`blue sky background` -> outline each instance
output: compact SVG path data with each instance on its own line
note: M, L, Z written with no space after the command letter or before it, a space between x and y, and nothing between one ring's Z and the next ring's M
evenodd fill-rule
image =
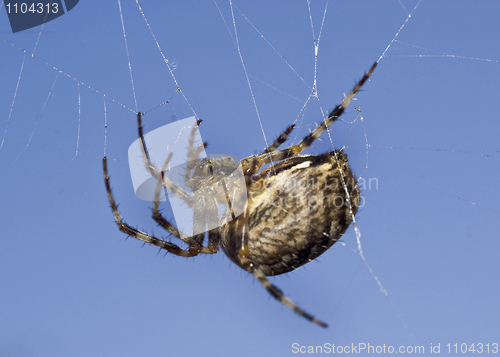
M498 206L500 167L499 139L500 3L491 1L421 1L354 104L362 109L363 123L352 104L341 121L332 126L332 141L325 135L307 152L313 154L344 147L356 176L377 179L379 185L363 191L366 203L357 216L365 258L390 295L386 299L356 251L356 238L352 227L336 245L317 260L292 273L271 279L297 304L331 325L326 330L309 323L272 299L255 279L231 263L223 253L186 259L164 254L125 236L116 228L104 188L101 160L105 150L115 195L127 223L163 237L163 233L150 217L151 203L140 201L134 196L127 161L127 148L137 137L134 111L146 111L169 99L170 103L149 112L144 118L147 131L194 114L203 119L201 135L209 144L207 153L227 153L243 158L260 150L286 127L295 121L297 128L288 143L297 142L322 119L321 110L330 111L384 52L418 1L329 1L320 38L316 73L320 103L312 98L301 113L315 75L313 32L318 37L326 5L324 1L303 1L235 1L233 9L241 53L254 93L258 117L237 49L229 1L171 1L140 4L166 58L177 67L173 72L186 99L178 91L135 1L122 1L122 12L135 90L134 99L118 2L82 1L71 12L41 27L12 35L4 6L0 11L0 190L0 356L293 356L292 344L309 345L365 343L377 346L425 346L440 344L443 353L448 343L500 343Z

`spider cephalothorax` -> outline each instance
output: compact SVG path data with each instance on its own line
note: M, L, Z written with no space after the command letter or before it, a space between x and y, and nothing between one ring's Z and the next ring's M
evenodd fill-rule
M313 143L343 112L354 96L368 79L376 66L376 62L344 99L317 128L296 145L278 150L295 126L288 127L262 154L249 157L240 161L237 165L229 156L218 159L197 159L205 144L193 148L193 136L200 119L192 130L185 175L185 184L193 190L193 194L188 193L168 179L165 172L171 158L171 153L160 171L152 164L148 154L142 130L141 113L137 114L139 131L145 164L149 171L158 181L153 209L153 218L166 230L189 246L187 250L171 242L155 237L126 224L120 215L110 187L106 156L103 161L106 189L116 222L120 230L135 238L157 246L179 256L190 257L200 254L214 254L220 247L233 262L256 277L272 296L302 316L323 327L327 325L298 307L265 277L289 272L315 259L337 242L352 222L359 206L360 192L354 175L349 167L347 157L340 149L320 155L298 155ZM159 194L162 184L180 198L193 210L193 231L190 235L180 231L163 217L159 210ZM235 180L226 180L238 168L242 173L245 188ZM228 205L225 213L219 218L218 206L222 203ZM208 232L208 244L204 246L205 232ZM271 166L261 170L266 164Z

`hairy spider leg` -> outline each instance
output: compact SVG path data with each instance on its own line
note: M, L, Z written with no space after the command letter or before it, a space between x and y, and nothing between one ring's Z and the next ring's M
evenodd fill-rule
M149 243L176 255L186 257L192 257L198 254L198 250L185 250L173 243L163 240L132 227L123 221L113 196L110 184L110 180L107 167L107 157L103 157L103 168L105 180L105 184L110 204L119 230L129 235L146 243ZM178 238L182 240L178 231L174 226L167 222L167 229L165 226L165 229Z
M181 236L181 232L176 227L166 220L160 212L159 206L161 189L162 185L162 179L157 179L158 182L155 191L155 197L153 207L153 219L161 226L172 234L177 237ZM171 160L173 153L170 153L165 162L162 168L161 173L163 179L164 172L166 168Z
M369 78L378 64L375 62L370 69L355 86L347 96L343 100L340 105L338 105L318 127L308 135L298 144L282 150L274 151L270 153L265 152L262 154L249 158L242 162L243 172L246 172L257 164L258 168L259 168L270 163L284 160L298 155L307 148L334 122L342 115L344 111L355 95Z
M185 175L185 182L189 187L190 174L194 169L199 162L199 155L203 150L203 149L207 147L207 142L203 143L195 149L194 146L194 139L196 130L203 120L198 119L196 125L193 126L190 136L189 140L187 158L188 158L186 170Z
M201 123L203 121L200 119L198 119L196 123L193 127L191 131L191 132L188 145L188 151L187 156L190 161L193 155L194 143L194 139L196 131L196 130Z
M137 115L139 136L141 140L143 151L143 155L147 168L149 168L151 174L158 178L157 173L161 172L161 179L155 193L155 201L153 209L153 217L155 221L169 232L176 231L174 235L188 244L194 256L195 251L205 254L213 254L218 251L220 244L220 235L217 229L213 229L208 232L208 247L203 246L205 233L206 221L218 219L218 208L215 201L200 195L194 195L194 198L188 193L168 179L164 174L170 160L169 156L160 172L150 161L143 133L142 120L142 116L140 112ZM193 230L203 232L198 234L189 236L181 232L163 217L159 209L159 196L161 183L179 197L194 210ZM188 160L185 179L188 185L189 174L196 165L198 156L207 145L205 142L194 149L194 138L196 131L202 120L197 120L197 123L193 127L190 135L188 147ZM202 211L212 216L209 217L201 217L197 210L203 207Z
M314 323L325 328L329 326L303 310L296 305L292 300L285 296L281 290L269 281L262 271L257 267L252 264L246 256L240 254L240 259L243 266L246 270L255 276L255 277L263 286L269 293L272 296L281 303L289 308L301 316Z
M159 210L159 188L155 194L155 202L153 208L153 217L155 221L170 233L190 246L188 251L172 243L158 238L136 229L130 226L124 222L119 212L110 187L109 178L107 168L107 158L103 157L103 167L105 175L105 180L108 196L116 222L120 230L127 234L145 242L155 245L173 254L181 256L190 257L196 256L200 253L207 254L212 254L217 252L220 242L220 238L212 236L209 240L209 248L202 246L203 236L200 243L192 237L182 233L162 216ZM162 182L167 188L172 190L177 196L183 199L186 203L192 207L194 203L194 199L186 192L166 178L163 173L172 157L171 153L163 165L163 171L159 170L151 163L144 138L141 116L141 112L137 113L139 137L141 141L142 152L146 167L152 176L157 178L160 186ZM202 122L198 120L197 125Z
M217 202L211 197L206 197L205 195L194 192L193 221L193 232L202 232L192 236L192 238L201 245L203 242L207 228L207 222L214 222L219 220ZM199 156L203 149L207 146L206 142L194 148L194 139L196 130L203 120L199 119L196 124L192 129L189 140L188 149L188 160L185 175L185 182L188 187L191 187L191 170L194 174L195 167L200 163ZM208 230L208 247L202 247L202 252L208 254L212 254L218 251L220 244L220 235L217 227L216 229ZM213 175L213 168L209 159L206 166L210 170L209 174ZM169 178L164 178L164 182ZM216 183L212 179L212 184ZM209 252L206 252L207 248Z
M274 143L265 149L262 154L267 154L274 151L282 144L286 141L291 131L292 131L296 125L292 124L274 141Z
M193 150L188 150L192 152L188 156L188 160L186 168L185 177L185 181L188 186L189 186L190 176L192 170L193 172L195 168L199 163L199 155L202 151L207 145L207 143L203 143Z
M155 192L155 198L153 208L153 218L158 224L175 236L178 237L184 241L188 240L189 248L195 256L195 252L206 254L212 254L217 252L219 247L220 238L218 238L210 240L210 233L209 236L209 243L207 248L202 245L205 234L201 234L201 238L196 236L182 239L181 236L187 236L186 234L181 232L162 215L159 210L160 194L163 182L165 181L164 173L174 153L170 153L163 166L161 171L162 179L158 181ZM173 230L177 233L172 233Z
M194 210L196 209L196 203L192 196L181 188L172 182L164 175L164 171L168 165L169 160L168 157L164 165L164 170L160 171L151 163L144 136L142 122L142 113L137 113L138 125L138 132L141 143L142 152L146 167L153 177L157 178L157 180L161 180L165 186L173 192ZM203 251L206 255L214 253L203 246L204 234L192 235L188 235L181 232L163 217L159 210L159 204L154 206L153 213L153 219L160 225L169 231L176 230L178 234L177 237L179 238L189 245L189 249L194 256ZM197 127L202 121L198 120L191 133L189 142L190 146L188 149L192 154L194 150L192 147L194 140L194 134Z
M138 127L138 131L139 137L141 141L141 147L146 168L150 172L152 176L158 179L162 176L160 171L152 164L150 160L149 155L143 133L142 118L142 113L138 112L137 115ZM175 193L175 195L183 200L188 206L192 208L194 203L194 200L192 196L181 188L169 180L165 178L163 181L165 186L170 190Z

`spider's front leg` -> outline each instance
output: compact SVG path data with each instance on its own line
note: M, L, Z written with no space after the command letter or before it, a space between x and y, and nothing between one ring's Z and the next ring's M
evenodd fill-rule
M108 197L115 219L117 225L120 230L128 235L147 243L152 244L173 254L185 257L192 257L197 255L199 251L187 251L172 243L148 234L133 227L124 222L122 217L120 214L111 189L107 166L107 157L103 157L103 167L106 189ZM181 239L180 234L177 238Z
M155 193L155 197L153 209L153 217L157 223L171 234L189 245L189 250L182 249L177 245L151 235L132 227L124 222L120 214L111 189L107 165L107 158L103 157L103 168L105 180L105 184L109 200L117 225L120 230L128 235L166 250L171 253L179 256L190 257L196 256L200 253L208 254L212 254L218 251L219 243L218 236L209 235L209 248L203 246L197 241L199 240L203 241L203 236L197 240L184 234L162 216L159 209L159 203L160 191L162 184L173 191L177 195L183 199L188 205L192 207L194 203L193 198L186 192L174 184L163 174L172 157L171 153L165 162L161 171L153 165L150 160L143 134L141 119L141 113L137 113L139 137L141 142L143 156L146 168L152 176L157 178L158 182Z
M167 178L164 174L172 157L173 153L168 156L161 170L160 170L151 162L147 148L143 132L142 119L142 113L138 112L137 115L139 137L141 141L141 145L145 166L152 176L157 178L158 182L155 193L155 199L153 207L153 219L162 227L170 233L184 242L189 245L189 252L190 256L195 256L200 253L207 254L212 254L218 252L218 243L212 240L208 248L203 246L204 234L199 234L190 236L181 232L162 215L159 208L159 204L160 190L162 185L174 193L178 197L182 199L190 208L195 209L196 203L192 196ZM192 131L190 138L189 154L194 155L199 149L193 149L193 143L194 133L201 120L198 120ZM202 148L206 145L203 143Z
M147 148L146 143L143 132L142 119L142 113L138 111L137 116L138 134L141 141L141 148L146 169L154 177L158 179L163 176L161 171L151 162ZM178 197L182 199L189 207L193 207L193 197L165 177L163 183L165 187L174 193ZM164 166L168 165L168 158L166 164Z

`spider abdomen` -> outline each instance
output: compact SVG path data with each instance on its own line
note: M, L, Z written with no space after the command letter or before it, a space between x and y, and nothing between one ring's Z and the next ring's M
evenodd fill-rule
M348 165L347 156L340 150L316 156L309 155L291 158L261 172L259 182L255 183L250 190L246 214L239 217L222 228L222 247L231 260L241 266L238 254L242 241L241 230L242 220L247 219L248 233L248 259L254 264L260 266L265 276L277 275L289 272L313 260L330 248L343 234L352 222L352 217L358 210L360 195L356 180Z

